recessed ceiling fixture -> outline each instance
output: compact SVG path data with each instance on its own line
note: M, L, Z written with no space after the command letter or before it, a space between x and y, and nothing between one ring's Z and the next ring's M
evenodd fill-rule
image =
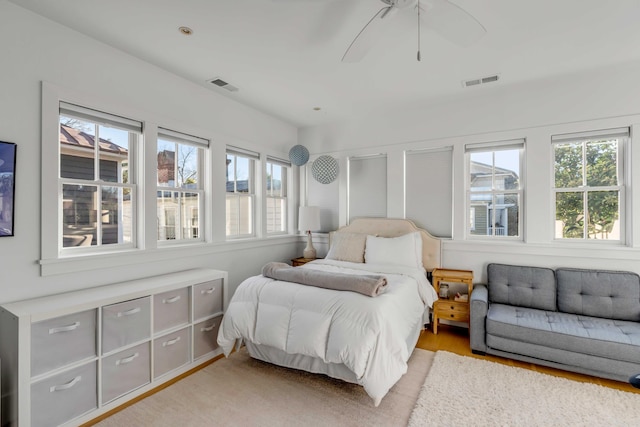
M180 26L179 29L180 33L184 35L191 35L193 34L193 30L191 28L184 26Z
M320 111L321 109L321 107L313 107L313 110L316 111Z
M217 77L207 80L207 82L219 87L223 88L231 92L236 92L240 89Z
M461 82L463 87L467 87L476 86L488 83L496 82L498 81L500 76L499 74L494 75L478 78L467 80Z

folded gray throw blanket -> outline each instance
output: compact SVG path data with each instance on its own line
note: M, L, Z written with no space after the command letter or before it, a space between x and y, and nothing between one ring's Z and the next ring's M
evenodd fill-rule
M357 292L367 296L374 297L382 293L386 289L387 281L384 276L370 275L353 275L323 271L306 268L293 267L287 264L279 262L269 262L262 269L262 275L273 279L336 290Z

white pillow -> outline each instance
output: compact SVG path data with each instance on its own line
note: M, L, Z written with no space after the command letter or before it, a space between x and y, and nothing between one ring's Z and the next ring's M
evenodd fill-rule
M335 232L331 239L331 247L325 259L329 259L359 263L364 263L364 258L365 244L367 235L361 233Z
M391 238L368 236L366 240L365 259L365 263L373 263L388 264L418 268L423 268L422 257L422 239L419 232L413 232L399 237Z

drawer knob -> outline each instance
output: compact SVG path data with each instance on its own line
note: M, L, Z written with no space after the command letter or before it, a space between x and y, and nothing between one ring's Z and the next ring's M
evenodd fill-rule
M170 304L176 302L181 299L181 297L180 295L176 295L176 296L170 298L166 298L162 300L163 304Z
M454 306L452 306L449 308L453 310L454 308Z
M165 347L173 345L179 341L180 341L180 337L179 336L174 339L173 339L163 342L162 346Z
M451 314L450 317L453 318L454 316L454 314Z
M215 288L213 287L211 288L210 288L206 290L202 290L201 293L202 294L212 294L215 290Z
M204 327L199 330L202 332L207 332L211 331L215 327L215 323L213 324L212 325L208 327Z
M119 312L117 313L117 317L129 316L140 312L141 310L140 306L123 312Z
M139 353L137 352L132 355L128 357L123 358L116 361L116 365L120 365L125 364L132 362L135 358L139 356Z
M71 331L76 329L80 326L80 322L79 322L72 323L74 324L59 327L51 328L49 330L49 334L54 334L58 333Z
M59 391L66 390L72 387L81 380L82 376L76 376L76 377L72 379L72 380L65 384L59 385L57 385L50 387L50 392L54 392Z

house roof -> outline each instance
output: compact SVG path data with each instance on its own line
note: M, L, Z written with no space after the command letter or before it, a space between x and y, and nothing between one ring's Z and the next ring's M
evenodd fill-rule
M60 127L60 143L72 146L86 148L94 148L95 140L94 142L95 137L83 131L61 124ZM129 154L127 149L101 137L99 150L125 156Z

